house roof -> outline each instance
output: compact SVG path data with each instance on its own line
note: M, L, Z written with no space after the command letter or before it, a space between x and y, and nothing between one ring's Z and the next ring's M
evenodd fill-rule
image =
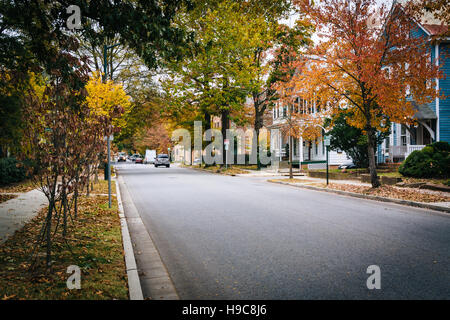
M417 103L413 101L412 104L413 107L416 112L414 116L416 119L420 120L433 119L437 119L436 113L428 106L430 105L424 104L418 105Z
M432 35L440 35L445 33L449 31L448 26L440 24L422 24L423 27Z
M440 11L438 11L435 13L427 11L423 9L419 21L417 21L420 25L424 29L432 36L445 34L449 31L449 27L447 23L436 17L439 15ZM406 5L408 2L416 0L397 0L395 1L401 5Z

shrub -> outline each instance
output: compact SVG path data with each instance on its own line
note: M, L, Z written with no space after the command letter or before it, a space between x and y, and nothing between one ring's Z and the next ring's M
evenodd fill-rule
M5 185L17 182L23 181L26 177L26 171L23 165L18 161L14 158L0 158L0 185Z
M435 143L428 145L421 150L412 152L399 168L399 171L402 175L419 178L445 178L449 177L450 159L450 145L446 142L435 142Z

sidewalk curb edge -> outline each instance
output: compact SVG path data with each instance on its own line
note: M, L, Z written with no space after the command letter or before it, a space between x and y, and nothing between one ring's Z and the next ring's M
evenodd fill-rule
M125 262L128 282L129 294L130 300L144 300L141 286L132 245L127 223L124 213L123 207L121 199L120 189L117 176L115 180L116 186L116 190L120 221L121 225L123 245L125 258Z

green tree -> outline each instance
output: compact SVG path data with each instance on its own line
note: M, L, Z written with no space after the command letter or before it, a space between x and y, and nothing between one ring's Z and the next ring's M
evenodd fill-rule
M351 157L355 165L362 168L367 168L369 164L368 154L367 152L368 144L367 137L360 128L352 126L347 123L348 114L342 113L334 117L332 121L326 118L325 125L331 129L327 133L330 137L330 150L341 150ZM389 136L390 131L379 132L376 137L376 145L380 144L383 140Z

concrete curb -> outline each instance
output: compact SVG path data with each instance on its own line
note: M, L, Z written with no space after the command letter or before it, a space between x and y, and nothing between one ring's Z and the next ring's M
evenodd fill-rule
M121 176L118 176L117 183L122 186L122 203L125 217L132 243L132 249L134 253L135 261L142 293L144 300L178 300L179 297L175 287L156 247L150 234L150 229L146 227L132 199L126 184Z
M312 190L332 193L359 198L378 201L393 203L409 206L422 208L434 210L443 212L450 213L450 208L426 203L412 201L390 198L388 198L377 196L366 195L352 192L337 190L323 188L305 185L301 185L289 183L285 182L273 181L268 180L268 182L278 184L291 186L299 188L307 189Z
M143 300L143 295L134 254L126 219L124 213L119 184L117 178L115 180L116 186L116 190L119 213L122 235L125 258L125 262L128 281L129 292L130 300Z

